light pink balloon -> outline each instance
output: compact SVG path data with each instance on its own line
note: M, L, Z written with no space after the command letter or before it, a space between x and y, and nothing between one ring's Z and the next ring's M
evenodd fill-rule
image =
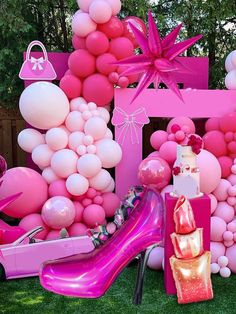
M224 179L221 179L217 187L213 192L214 196L216 197L218 201L225 201L228 197L228 190L231 186L231 184L228 180Z
M18 138L18 143L19 145L25 152L32 153L33 149L42 144L45 144L45 139L43 135L38 131L37 130L28 128L29 129L25 129L19 133Z
M228 266L234 274L235 272L236 274L236 244L234 244L234 245L228 248L227 247L226 254L227 259L228 257L229 262Z
M235 52L236 51L232 51L232 53L231 51L227 57L226 56L225 65L226 71L228 72L232 71L235 67L232 62L232 56Z
M93 31L95 31L97 27L97 24L93 21L88 13L84 13L78 12L73 16L72 23L72 30L77 36L81 37L85 37L90 33Z
M67 191L65 179L64 181L62 178L51 183L49 187L49 197L62 196L63 196L70 199L71 197L70 193Z
M231 90L235 90L236 88L236 71L235 69L231 71L226 75L225 80L225 85L227 89Z
M101 191L107 188L111 182L111 176L107 170L103 169L98 173L98 174L89 180L90 187L91 187L97 190Z
M73 224L69 227L68 232L71 238L72 237L85 236L87 232L88 228L89 229L85 224L81 223L75 223Z
M164 201L165 199L165 195L166 193L170 193L173 192L173 185L168 185L162 189L161 194L163 198Z
M159 149L163 143L164 144L167 141L168 137L168 133L162 130L159 130L155 132L151 135L150 142L152 146L155 150L159 150Z
M70 110L73 111L79 111L79 106L82 104L87 104L87 103L84 98L80 97L73 99L70 101Z
M37 234L36 238L44 240L46 237L49 231L49 229L47 225L44 222L40 214L31 214L26 216L20 221L19 226L25 230L25 231L29 231L37 227L41 226L45 229L43 231Z
M225 246L220 242L211 242L210 248L211 252L211 261L212 263L216 263L217 262L219 257L224 255L225 253Z
M155 247L151 252L148 259L148 264L147 262L148 267L154 270L161 270L162 268L162 264L164 257L164 248L160 247Z
M85 177L80 174L75 173L71 175L70 175L66 181L66 186L69 193L75 196L79 196L85 194L88 190L89 186L89 182L88 181Z
M112 9L112 15L114 16L120 13L121 7L122 5L120 0L104 0L110 5Z
M234 237L233 233L230 231L225 231L223 235L223 240L226 241L232 241Z
M50 240L56 240L60 238L60 230L53 230L49 231L49 232L45 240L49 241Z
M220 266L216 263L212 263L211 266L211 272L212 274L216 274L219 273L220 269Z
M65 122L67 129L71 132L81 131L83 130L85 121L83 120L82 115L80 112L74 111L72 112L70 112L66 119L66 122Z
M66 178L77 171L77 164L78 158L77 154L73 151L68 149L64 149L54 153L51 159L51 167L57 176L62 178Z
M227 267L223 267L220 269L220 273L221 277L225 278L229 278L231 275L231 270Z
M96 155L92 154L86 154L79 158L79 159L77 163L77 169L79 173L83 176L87 178L91 178L98 174L100 171L102 167L102 164L100 160Z
M226 223L222 218L213 216L212 218L211 216L211 241L222 241L223 239L223 235L226 230Z
M44 169L42 173L42 176L48 184L50 184L55 181L59 179L51 168L52 167L48 167Z
M69 148L75 151L77 150L78 146L82 145L83 144L83 140L85 135L83 132L76 131L78 132L74 132L70 134L69 139Z
M217 159L214 155L209 152L203 149L199 155L197 155L197 164L200 170L200 188L201 192L208 194L209 194L214 191L220 182L221 176L221 168L219 163Z
M47 130L51 128L56 127L62 124L67 116L69 112L69 102L65 94L59 87L54 84L48 82L40 81L42 82L37 82L30 85L25 89L21 95L19 103L20 110L23 117L29 124L36 128Z
M44 205L42 209L42 217L44 222L50 227L54 229L60 229L65 228L69 226L74 222L75 216L75 209L74 205L72 201L65 197L59 196L55 196L57 197L50 198Z
M103 24L109 21L112 16L112 9L110 5L106 1L102 0L94 0L90 6L89 9L89 14L92 19L95 23L102 24Z
M121 148L118 143L112 140L108 139L104 139L97 142L96 143L97 155L100 159L104 168L112 168L119 164L122 158L122 152Z
M234 217L234 208L227 203L228 202L219 202L216 209L213 215L221 218L227 223L231 222Z
M118 196L114 193L104 193L102 196L103 201L102 203L102 207L103 207L105 211L106 217L112 217L114 216L117 209L119 208L120 204L120 200Z
M46 142L51 149L57 151L55 150L65 149L68 143L68 135L66 131L61 128L53 128L47 131L45 139L46 139Z
M168 141L164 143L161 146L159 151L160 157L167 161L170 165L173 165L176 159L177 153L177 143L172 141Z
M84 208L80 202L76 201L72 202L74 203L76 213L74 222L76 223L81 222L82 222L83 212Z
M99 205L93 204L94 205L90 205L85 208L83 214L83 221L90 227L95 227L99 225L103 224L103 223L105 219L105 212L103 208Z
M236 220L234 220L227 225L227 230L228 230L232 232L236 232Z
M47 167L50 166L51 159L54 153L54 152L47 144L43 144L38 146L33 150L32 155L32 159L36 165L40 167L42 169Z
M107 130L107 125L103 119L99 117L92 117L85 123L84 127L84 131L86 135L90 135L96 140L102 139L105 135Z
M20 192L23 192L23 194L11 204L6 207L3 212L9 216L15 218L22 218L32 213L37 213L41 211L42 206L48 198L48 190L47 183L39 173L29 168L20 167L8 169L2 178L3 182L1 186L0 193L0 199L2 199Z
M213 214L217 206L217 201L216 197L212 194L210 194L208 195L211 201L211 214Z
M77 3L79 7L82 11L87 12L89 11L89 7L94 0L77 0Z
M231 174L227 179L232 185L236 185L236 175L235 174Z
M113 192L115 188L115 182L113 178L112 177L110 183L104 190L103 188L102 193Z

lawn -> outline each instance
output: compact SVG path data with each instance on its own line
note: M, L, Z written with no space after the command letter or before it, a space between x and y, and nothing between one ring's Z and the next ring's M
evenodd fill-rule
M40 286L38 278L33 278L13 280L0 283L0 313L24 314L32 313L49 314L53 313L62 314L66 313L87 314L103 314L146 313L177 314L181 313L188 314L220 313L225 314L229 313L231 314L236 313L236 277L235 275L228 279L224 279L218 276L213 276L213 284L215 297L212 301L195 304L183 305L181 306L177 304L176 297L172 296L166 296L163 286L163 273L148 270L146 274L143 301L142 306L134 306L132 303L133 286L135 281L135 267L133 264L125 270L118 279L105 296L100 299L96 300L69 298L57 295L46 291Z

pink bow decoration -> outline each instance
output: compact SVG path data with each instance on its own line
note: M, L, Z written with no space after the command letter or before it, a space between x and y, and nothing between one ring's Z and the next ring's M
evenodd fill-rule
M36 59L38 58L31 57L30 61L31 61L32 64L33 62L33 66L32 70L35 71L37 70L37 67L41 72L43 69L43 68L41 64L43 64L45 60L44 59L43 57Z
M139 144L138 129L142 128L144 125L149 123L150 121L146 113L146 109L142 107L138 109L131 114L128 114L123 110L119 107L116 107L113 112L112 124L117 127L121 129L121 131L117 140L117 141L123 145L126 138L129 133L130 135L132 144Z

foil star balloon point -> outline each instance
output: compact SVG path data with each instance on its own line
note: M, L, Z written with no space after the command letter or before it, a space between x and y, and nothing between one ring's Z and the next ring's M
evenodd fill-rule
M170 89L183 101L182 95L178 87L174 74L177 72L186 72L187 69L176 58L199 40L203 35L199 35L176 44L176 39L180 31L182 24L179 25L162 40L151 11L149 9L148 16L149 35L147 37L137 28L131 23L129 24L142 51L142 54L126 58L115 63L120 66L125 66L126 70L120 75L142 74L136 91L131 103L140 95L142 91L148 87L152 82L157 90L161 82L165 84Z

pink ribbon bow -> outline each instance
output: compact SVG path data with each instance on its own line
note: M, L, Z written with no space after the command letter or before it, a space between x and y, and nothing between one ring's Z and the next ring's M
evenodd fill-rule
M112 124L117 127L121 129L121 131L117 140L119 142L123 145L127 135L130 134L132 144L139 144L138 129L142 128L144 125L149 123L150 121L146 113L146 111L143 107L138 109L131 114L128 114L123 110L119 107L116 107L113 112Z
M32 69L33 71L37 70L37 67L41 72L43 69L43 68L41 64L45 63L44 62L44 58L42 57L37 59L33 57L31 57L30 62L34 64Z

